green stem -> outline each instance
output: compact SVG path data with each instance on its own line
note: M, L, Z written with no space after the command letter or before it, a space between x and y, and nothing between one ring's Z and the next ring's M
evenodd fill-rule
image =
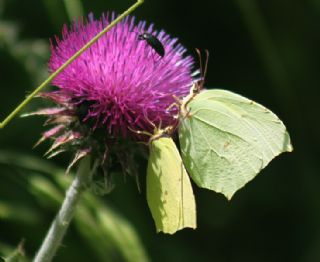
M64 4L70 21L73 19L83 16L83 8L80 0L64 0Z
M114 26L119 22L125 17L131 13L145 1L143 0L138 0L138 1L121 14L100 32L94 37L84 46L78 51L53 73L38 87L29 95L27 96L25 100L16 107L0 124L0 129L4 128L30 101L35 96L45 87L59 74L86 50L100 38Z
M78 203L80 201L81 197L90 184L90 179L92 174L95 170L96 166L91 169L90 164L91 162L90 157L85 157L80 161L78 171L76 176L68 190L67 189L66 195L61 207L48 232L40 248L35 257L34 262L49 262L52 260L58 249L73 217Z

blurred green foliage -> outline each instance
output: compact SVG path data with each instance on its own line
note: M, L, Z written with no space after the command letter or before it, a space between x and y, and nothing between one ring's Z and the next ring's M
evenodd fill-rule
M119 175L115 190L109 195L98 198L88 194L83 202L58 254L56 261L144 261L268 261L320 261L320 157L319 88L320 37L319 32L320 3L316 0L275 0L261 1L253 0L211 1L199 0L191 3L165 0L159 1L146 0L135 14L138 18L154 22L157 28L163 28L176 37L195 55L193 48L210 49L210 59L206 86L224 88L242 94L268 107L284 121L290 133L295 151L291 154L285 154L275 160L260 175L237 194L231 202L226 201L221 195L194 187L196 196L198 215L198 230L182 230L173 236L157 234L145 199L145 166L141 165L142 194L138 192L133 178L125 180ZM62 171L69 159L68 155L49 162L40 159L48 144L31 151L33 143L40 137L43 119L34 118L16 119L0 132L0 256L8 254L16 248L21 240L25 240L23 247L28 258L32 257L44 236L63 196L64 189L70 178L63 175ZM47 74L46 66L49 56L49 38L60 33L61 26L82 13L94 12L96 16L108 10L124 11L133 1L71 0L58 1L44 0L0 0L0 116L1 120L23 99L26 94L44 80ZM40 107L43 102L35 99L24 112Z
M6 201L0 202L0 216L1 220L14 223L19 223L21 227L32 230L34 236L40 232L34 232L35 228L42 226L43 221L35 214L47 211L54 213L59 207L64 197L64 193L72 178L72 175L66 176L64 170L58 168L47 161L37 158L7 151L0 151L0 165L9 172L4 174L4 178L9 174L7 187L20 187L20 194L24 194L31 201L25 201L22 207L11 196L10 191L2 191L3 197ZM79 261L85 261L88 259L83 257L83 253L88 253L93 260L106 261L110 260L117 261L147 261L149 260L137 234L130 223L113 209L109 204L103 203L99 199L88 192L82 200L77 210L74 220L74 230L78 236L84 243L86 247L86 251L80 250L80 245L73 242L66 249L70 257ZM34 239L27 238L27 246L33 244ZM19 234L19 230L11 233L7 232L12 238L15 234ZM73 249L78 250L78 252L71 251ZM15 176L14 180L11 175Z

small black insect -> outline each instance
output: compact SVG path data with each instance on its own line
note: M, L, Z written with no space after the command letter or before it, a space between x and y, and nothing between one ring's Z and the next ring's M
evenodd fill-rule
M149 46L153 48L158 55L162 58L164 57L165 53L164 47L160 40L155 36L149 33L145 32L141 34L139 34L138 39L141 40L145 40Z

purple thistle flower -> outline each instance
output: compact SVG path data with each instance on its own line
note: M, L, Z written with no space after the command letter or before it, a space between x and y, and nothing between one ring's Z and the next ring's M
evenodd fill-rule
M81 122L89 124L92 129L101 128L106 129L106 136L116 137L120 135L124 137L134 133L129 130L141 130L152 131L153 127L148 123L148 118L156 125L168 126L174 124L174 114L176 109L166 110L174 101L173 96L182 97L188 94L193 81L192 74L193 60L191 56L184 57L185 48L163 31L158 32L154 30L152 24L147 27L145 22L140 22L135 26L135 17L128 17L119 23L93 45L60 74L56 78L52 83L60 89L51 93L58 101L60 96L62 101L82 111L80 117ZM59 67L78 50L114 19L115 14L103 16L100 20L94 20L91 13L87 22L80 20L74 23L70 29L64 26L61 39L56 37L56 45L52 45L52 53L49 65L51 73ZM151 33L159 39L165 50L165 56L161 58L146 41L139 41L138 36L144 32Z
M53 140L53 144L46 153L48 159L66 151L71 151L74 155L66 172L80 159L90 153L98 162L103 173L107 184L111 183L109 170L114 164L121 163L124 174L137 175L136 157L139 150L135 139L147 141L148 137L137 135L134 131L146 131L153 132L154 128L150 122L157 126L161 123L162 127L173 126L177 123L175 117L177 109L168 107L175 102L173 96L181 98L188 94L193 82L192 74L193 60L190 56L184 57L185 49L173 39L163 31L158 32L153 29L153 25L147 27L145 22L140 22L135 26L135 17L127 17L108 32L57 76L52 84L59 88L55 91L39 94L56 105L27 115L43 115L47 117L45 125L53 126L44 133L36 145L48 139ZM80 20L73 23L70 29L64 26L61 39L55 38L56 44L51 44L52 53L49 63L49 70L53 72L113 20L116 15L107 15L96 21L91 14L87 22ZM146 41L139 40L139 35L145 32L154 36L160 41L164 48L165 54L161 58Z

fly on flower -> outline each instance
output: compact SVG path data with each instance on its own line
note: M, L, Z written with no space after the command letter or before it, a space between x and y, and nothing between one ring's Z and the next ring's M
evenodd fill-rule
M153 48L156 53L162 58L163 58L165 54L165 50L163 45L159 39L155 36L149 33L145 32L141 34L140 33L138 39L141 40L145 40L150 47Z

